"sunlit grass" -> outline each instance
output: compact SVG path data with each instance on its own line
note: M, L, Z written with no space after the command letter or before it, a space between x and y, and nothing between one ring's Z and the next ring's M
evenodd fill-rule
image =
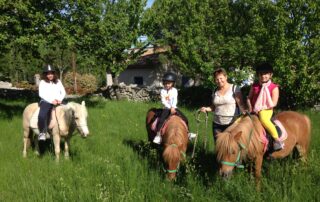
M188 152L188 161L181 167L177 182L169 182L165 179L157 150L149 145L145 128L145 116L148 108L161 106L156 103L137 103L94 100L88 100L89 120L90 136L86 139L81 138L79 134L75 134L71 141L71 160L66 160L62 157L58 165L54 160L54 155L50 152L46 152L40 157L36 156L30 148L27 159L22 158L22 135L21 116L23 107L28 103L1 101L2 104L8 106L7 110L0 108L0 126L1 130L0 141L0 201L320 201L318 190L320 183L320 141L318 124L320 120L319 113L313 112L305 112L312 119L312 141L307 165L291 158L269 162L265 161L263 167L262 189L260 193L256 191L253 176L242 170L237 170L230 181L225 181L219 178L217 173L213 150L214 149L211 130L211 122L208 126L208 148L204 150L202 141L205 134L204 121L199 124L200 139L197 145L195 158L191 160L192 144L190 144ZM182 108L189 119L192 131L197 131L197 123L194 117L194 111Z

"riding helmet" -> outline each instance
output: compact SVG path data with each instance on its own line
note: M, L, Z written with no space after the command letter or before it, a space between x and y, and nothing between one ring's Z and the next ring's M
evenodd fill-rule
M269 73L273 73L273 67L270 63L266 62L263 62L263 63L258 64L255 69L256 69L256 73L265 72Z
M55 69L50 65L46 65L43 69L43 73L54 72L55 72Z
M175 82L176 80L176 76L177 78L176 74L175 74L171 72L166 72L168 73L165 73L162 80L165 81Z

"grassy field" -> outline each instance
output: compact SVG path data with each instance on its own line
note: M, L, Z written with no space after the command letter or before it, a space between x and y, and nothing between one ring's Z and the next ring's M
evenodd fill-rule
M144 103L105 101L91 99L87 101L89 113L89 123L90 135L87 139L82 139L78 133L71 140L71 160L61 159L60 163L55 163L53 154L49 149L40 157L36 156L30 148L27 159L22 158L22 129L21 118L22 112L27 103L23 101L12 101L0 100L0 201L142 201L289 201L320 201L319 189L320 185L320 117L318 112L305 112L312 119L312 141L308 161L306 165L290 157L282 160L264 161L261 193L256 191L253 176L242 170L237 170L231 180L225 181L219 178L215 161L211 127L209 123L209 148L203 149L202 142L205 133L204 122L200 126L200 140L197 146L195 158L191 160L192 144L190 142L188 153L188 160L179 171L178 181L174 182L167 181L162 170L162 166L157 149L149 145L145 128L145 116L148 109L155 106L160 106L156 103ZM193 132L197 128L193 110L182 108L189 119Z

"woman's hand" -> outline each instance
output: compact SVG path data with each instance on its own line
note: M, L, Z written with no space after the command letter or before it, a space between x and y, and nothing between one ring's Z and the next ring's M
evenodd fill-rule
M211 111L212 111L210 107L201 107L200 111L205 113Z
M176 109L172 107L170 110L170 112L172 115L176 113Z
M57 100L55 100L51 103L54 105L57 105L61 104L61 101Z

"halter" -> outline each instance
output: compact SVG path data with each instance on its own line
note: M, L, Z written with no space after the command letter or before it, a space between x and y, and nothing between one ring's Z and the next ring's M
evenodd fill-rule
M180 165L180 163L179 163L176 169L172 170L166 169L163 167L164 172L171 173L177 173ZM186 158L186 156L185 152L180 151L181 155L185 158ZM179 147L175 144L170 144L172 145L168 145L174 147Z
M83 127L87 127L87 124L77 124L76 118L75 117L75 113L73 109L72 110L72 116L78 130L82 129Z
M239 150L236 161L235 162L221 161L221 164L228 165L226 166L231 166L239 168L244 168L244 165L242 165L240 159L241 161L241 154L242 150L246 150L246 152L248 147L250 143L250 142L253 132L253 128L251 128L250 134L248 138L247 145L242 144L244 143L238 142ZM251 121L253 122L251 115L249 113L245 114L248 115Z

